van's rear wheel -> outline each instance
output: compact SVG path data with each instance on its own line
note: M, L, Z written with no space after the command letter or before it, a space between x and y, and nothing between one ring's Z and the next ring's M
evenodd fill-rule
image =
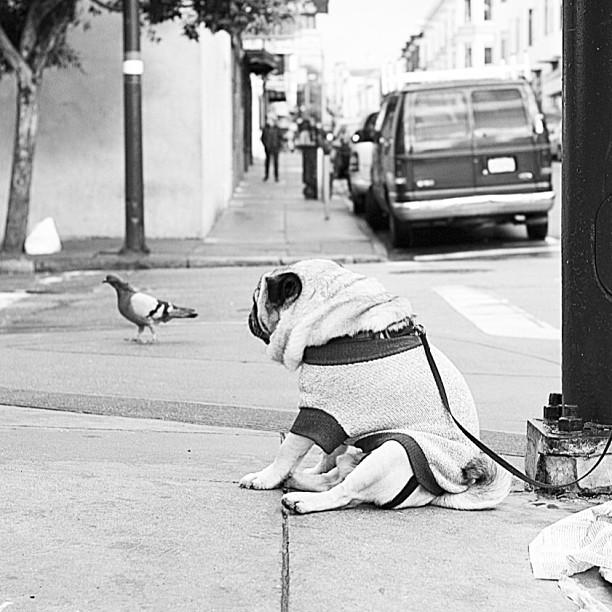
M411 246L412 242L412 231L408 224L400 220L391 212L389 215L389 226L392 246L395 248L405 248Z
M371 187L370 187L366 194L364 204L364 217L365 219L372 229L376 230L383 229L385 226L386 219L376 200Z
M548 215L544 215L544 216L528 218L526 222L527 235L530 240L543 240L547 237L548 231Z

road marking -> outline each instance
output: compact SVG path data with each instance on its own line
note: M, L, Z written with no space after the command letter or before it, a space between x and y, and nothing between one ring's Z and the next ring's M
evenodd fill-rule
M1 293L0 291L0 309L5 308L22 299L29 295L25 292L19 292Z
M42 278L38 281L41 285L53 284L62 282L66 280L70 280L74 278L87 276L100 275L100 271L69 271L56 276L50 276Z
M462 285L435 286L434 291L444 299L449 305L475 325L483 332L495 336L535 339L560 340L560 330L540 320L506 300L493 294Z
M491 249L485 249L426 255L415 255L413 259L416 262L442 261L449 260L485 259L505 257L543 254L560 252L560 243L557 239L549 237L544 245L521 247L515 247Z

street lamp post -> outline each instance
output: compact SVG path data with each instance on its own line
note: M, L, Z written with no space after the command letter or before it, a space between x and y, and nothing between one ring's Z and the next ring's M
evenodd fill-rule
M120 253L149 253L145 242L144 227L143 152L142 143L142 111L141 79L143 72L143 63L141 58L140 43L139 0L123 0L124 51L123 72L124 90L124 131L125 153L125 241Z

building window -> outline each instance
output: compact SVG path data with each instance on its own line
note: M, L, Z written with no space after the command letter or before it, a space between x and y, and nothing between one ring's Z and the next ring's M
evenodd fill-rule
M544 34L547 35L550 33L550 5L549 0L544 0Z
M528 12L528 39L527 43L530 48L533 44L533 9L529 9Z
M492 19L492 0L484 0L484 21L488 21Z
M467 69L468 68L472 67L472 49L471 45L466 45L465 48L465 56L464 65Z
M501 47L500 51L501 59L505 61L508 57L508 41L506 37L501 38Z
M471 23L471 0L464 0L465 12L465 23Z
M485 47L484 50L484 64L486 65L491 64L493 63L492 58L492 47Z

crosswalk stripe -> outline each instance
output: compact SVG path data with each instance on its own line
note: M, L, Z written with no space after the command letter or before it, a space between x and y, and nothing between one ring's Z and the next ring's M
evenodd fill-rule
M477 250L442 253L415 255L413 261L420 262L455 261L462 260L504 258L515 256L535 255L549 253L560 253L560 241L551 237L547 237L545 243L531 246L519 247L491 248L486 248Z
M18 301L24 298L28 295L26 292L19 292L1 293L0 291L0 309L5 308Z
M536 318L529 313L506 300L488 292L462 285L435 286L434 291L448 303L454 309L485 333L494 336L534 339L560 340L560 330L551 325Z

